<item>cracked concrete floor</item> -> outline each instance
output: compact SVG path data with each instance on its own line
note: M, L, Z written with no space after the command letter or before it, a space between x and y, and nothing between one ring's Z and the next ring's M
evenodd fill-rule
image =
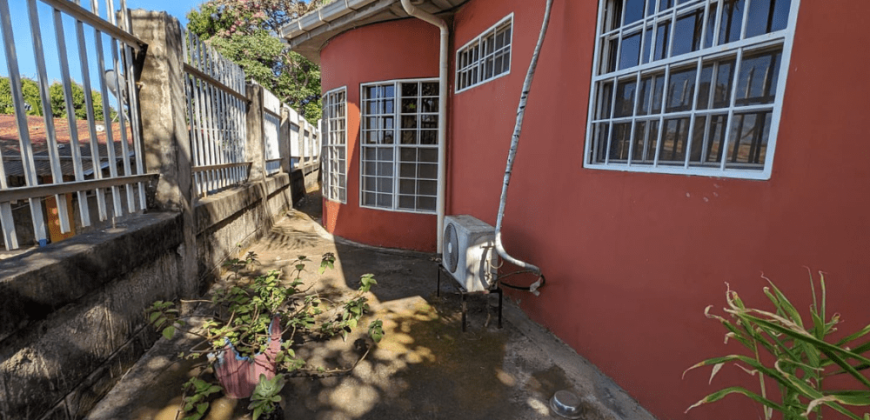
M318 379L290 378L282 396L285 419L535 419L557 417L549 412L548 399L559 389L571 389L581 396L586 419L653 419L648 413L596 369L544 329L528 320L517 307L506 300L504 329L497 328L498 311L491 297L476 295L468 297L468 332L461 332L460 297L450 280L442 276L440 297L436 295L437 262L432 259L434 255L374 248L333 238L318 225L320 196L311 193L300 208L308 213L292 210L249 250L258 255L259 263L250 275L275 269L283 270L299 254L312 259L302 280L314 281L321 254L332 251L337 257L335 269L325 272L316 285L324 293L344 295L357 287L361 274L373 273L378 281L370 300L372 311L360 325L368 325L369 319L383 319L386 336L364 360L348 375ZM173 356L190 345L189 338L179 337L171 341L161 340L91 413L89 419L173 420L180 402L180 385L196 372L191 362L178 361ZM315 367L338 368L352 365L360 356L352 344L366 332L360 327L344 341L338 338L324 344L304 343L296 353ZM219 398L213 402L207 420L250 419L245 409L248 401Z

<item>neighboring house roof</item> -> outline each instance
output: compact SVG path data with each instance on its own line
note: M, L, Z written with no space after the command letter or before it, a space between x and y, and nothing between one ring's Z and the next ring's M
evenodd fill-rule
M334 0L334 1L291 22L281 29L281 34L288 42L292 50L301 54L316 64L320 63L320 51L331 38L345 31L370 24L387 21L408 18L399 0ZM469 0L411 0L413 4L421 10L434 14L449 12Z
M7 177L23 177L24 173L21 159L19 138L14 115L0 115L0 148ZM38 176L51 176L51 171L45 125L43 117L39 116L28 116L27 120L29 133L32 146L35 168ZM62 174L69 177L74 176L74 164L72 158L70 127L67 119L55 119L54 121ZM86 178L92 176L93 169L88 122L83 120L77 120L75 125L78 136L82 161L82 168ZM108 168L107 132L97 132L98 154L101 161L100 168L104 169ZM120 123L112 123L112 135L116 160L120 162L123 152L121 141ZM133 156L132 132L130 127L126 127L129 156Z

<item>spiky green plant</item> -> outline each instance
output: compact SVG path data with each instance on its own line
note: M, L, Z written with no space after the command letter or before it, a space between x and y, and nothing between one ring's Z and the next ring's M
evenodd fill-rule
M695 407L720 400L729 394L741 394L763 405L766 420L772 419L774 411L781 412L784 420L822 419L822 407L825 406L851 419L863 420L847 407L870 406L870 380L861 373L870 367L870 341L859 343L855 342L870 333L870 325L835 342L830 337L841 320L838 314L833 314L829 320L826 316L826 288L823 273L819 273L820 295L817 295L814 278L810 276L813 302L809 309L809 321L806 325L800 314L782 292L766 277L770 287L764 287L764 293L774 305L775 311L771 312L747 307L734 290L727 289L725 314L731 315L729 319L709 313L712 306L705 309L705 316L720 321L727 330L726 343L730 339L736 340L749 350L752 356L734 354L705 360L689 368L686 372L704 366L712 366L710 382L725 364L734 364L750 375L759 378L759 393L740 386L729 387L710 394L688 408L687 412ZM846 375L857 389L833 390L824 388L825 380ZM779 402L769 396L766 380L776 383L780 395ZM776 360L771 367L761 360ZM870 420L870 414L864 412L863 419ZM774 357L761 357L766 352Z

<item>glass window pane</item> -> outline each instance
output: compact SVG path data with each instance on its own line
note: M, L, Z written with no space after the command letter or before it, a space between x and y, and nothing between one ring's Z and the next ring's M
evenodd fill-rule
M438 161L438 153L437 149L433 148L421 148L419 151L419 162L435 163L439 162Z
M421 134L420 143L426 145L436 145L438 141L438 134L437 130L421 130Z
M614 113L614 117L618 118L619 117L631 116L633 111L637 84L634 78L626 80L622 80L618 82L616 96L616 101Z
M738 79L736 105L769 104L774 102L775 98L781 59L781 49L766 51L744 55Z
M643 164L653 164L655 156L658 134L659 120L652 120L647 122L637 122L635 132L635 143L632 158L632 163Z
M637 121L635 124L635 130L632 157L632 163L643 163L643 158L645 155L645 148L646 130L648 126L647 121Z
M424 129L438 129L438 115L420 115L420 127Z
M384 193L392 193L393 189L393 181L391 178L379 177L377 180L377 191Z
M600 75L601 74L609 73L616 70L617 45L618 47L616 40L619 38L614 38L602 40L601 63Z
M398 204L399 208L406 209L414 210L415 208L415 198L412 196L399 196L399 202Z
M648 63L650 59L650 53L652 48L653 38L653 31L651 27L645 30L644 41L643 50L642 48L640 63L644 64Z
M404 147L400 149L400 161L405 162L417 162L417 149Z
M750 5L746 33L747 38L764 34L783 29L787 26L788 15L790 6L790 1L786 0L751 0Z
M364 194L363 192L363 205L370 206L375 206L376 204L376 195L372 193L365 192Z
M715 23L717 14L717 10L718 4L711 4L709 8L709 13L707 17L707 26L705 35L704 48L708 48L712 47L714 41L715 31Z
M404 180L400 180L399 191L400 194L406 194L411 195L415 194L415 181L411 180L406 180L402 179Z
M614 124L611 144L609 151L609 161L616 161L627 160L628 156L630 136L631 134L631 122L627 123L622 123Z
M434 211L436 206L436 197L417 197L417 210L425 210Z
M392 206L392 196L387 194L378 194L377 197L377 206L380 207L391 208Z
M613 89L613 82L606 82L601 85L600 93L598 100L597 119L603 119L610 118L611 112L611 104Z
M628 25L641 19L644 15L644 0L627 0L625 7L625 16L624 25Z
M392 131L384 131L382 136L382 144L393 144L394 142L394 132Z
M388 84L390 85L385 85L382 93L384 98L391 98L395 96L394 89L394 85L392 84Z
M423 98L421 101L421 112L426 113L438 113L438 98Z
M689 118L676 118L665 120L663 129L661 147L658 160L659 164L684 164L685 159L689 125Z
M591 148L590 163L604 163L606 158L607 139L609 128L609 123L600 123L595 125L595 132L593 136L593 144Z
M718 45L721 45L739 40L741 32L743 15L745 10L745 0L724 0L720 26L720 30L718 38Z
M401 144L417 144L417 130L401 130Z
M437 179L437 164L419 164L418 169L418 178L427 179Z
M656 37L655 48L653 54L653 61L659 60L666 58L670 36L670 21L664 21L659 24L656 30Z
M417 98L403 98L402 101L402 113L413 113L417 112Z
M769 136L772 112L761 112L757 113L735 114L732 123L732 128L729 138L729 157L726 167L733 168L752 168L761 169L764 163Z
M689 68L680 70L675 70L671 72L668 88L668 98L666 112L675 112L691 110L693 98L696 76L696 69L694 66Z
M697 109L701 110L709 108L710 102L710 92L713 76L714 64L705 64L702 68L700 78L700 83L698 87L698 96Z
M674 37L674 43L671 56L673 57L698 50L700 47L703 22L703 8L692 13L678 18L676 21Z
M641 33L639 32L625 37L624 36L621 47L619 69L624 69L636 66L638 65L639 61Z
M402 95L404 97L413 97L418 95L418 83L414 82L414 83L401 83Z
M417 126L417 122L418 116L414 115L407 116L406 114L406 116L402 116L402 128L416 128Z
M439 84L436 82L426 82L422 84L422 96L439 96Z
M407 178L412 178L416 176L416 165L408 163L402 163L400 166L400 177Z
M384 147L378 149L378 156L380 161L392 161L393 159L393 149L389 147L384 148Z
M426 180L428 181L417 181L417 194L426 195L431 195L433 196L437 194L437 181L432 181Z

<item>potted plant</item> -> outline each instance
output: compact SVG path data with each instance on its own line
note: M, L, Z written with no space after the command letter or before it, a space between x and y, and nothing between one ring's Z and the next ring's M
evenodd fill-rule
M705 360L689 368L686 372L704 366L712 366L710 382L725 364L733 364L758 381L758 392L739 386L726 388L708 395L690 407L687 411L704 404L718 401L730 394L741 394L762 405L766 420L773 418L774 411L779 412L784 420L822 419L822 407L827 407L826 411L835 411L844 418L870 420L870 412L858 417L855 407L870 406L870 380L861 371L870 368L870 341L858 342L870 332L869 325L836 341L830 337L841 321L839 314L827 315L825 276L820 272L820 295L818 295L812 277L810 279L813 298L808 317L804 318L780 290L768 279L770 286L763 291L773 305L773 310L764 310L748 307L730 287L726 293L727 307L723 309L729 318L711 314L709 306L705 311L707 317L717 320L727 329L726 340L733 339L748 349L749 355L734 354ZM766 382L775 384L779 394L778 399L772 396ZM833 378L840 378L836 387L824 386ZM843 389L851 383L855 389Z
M296 357L293 343L301 336L316 339L328 339L338 335L345 339L369 310L367 295L377 282L372 274L362 275L359 289L346 301L334 304L314 290L314 283L304 288L300 277L310 260L302 255L291 263L291 282L282 281L280 271L273 271L248 281L239 275L240 270L256 262L256 256L250 252L245 259L231 259L229 266L235 275L228 287L218 288L211 293L211 299L199 301L211 305L212 313L197 330L180 319L174 302L156 301L146 311L147 321L168 339L180 330L203 338L188 352L183 352L178 356L188 359L206 359L206 369L185 384L182 408L183 420L198 420L207 413L210 395L221 391L229 398L252 398L250 409L254 411L256 420L260 414L272 413L280 398L277 394L284 385L283 375L292 372L296 375L319 375L344 373L353 369L371 350L370 345L351 368L329 370L309 367L304 361ZM369 324L368 334L376 344L383 336L382 322L376 319ZM334 268L335 257L331 252L322 256L319 273ZM214 372L219 385L205 380L204 372Z

